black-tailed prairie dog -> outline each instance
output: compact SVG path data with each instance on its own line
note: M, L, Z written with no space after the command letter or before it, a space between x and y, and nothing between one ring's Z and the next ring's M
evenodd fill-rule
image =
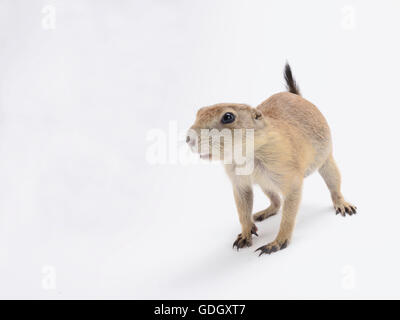
M356 207L345 201L340 189L341 177L332 154L332 145L330 129L324 117L314 105L299 95L299 90L292 76L290 66L286 64L284 74L288 91L275 94L254 108L244 104L230 103L223 103L201 108L198 112L195 122L190 129L186 140L192 150L199 153L202 158L223 160L226 171L231 181L242 230L233 244L237 249L252 245L252 235L257 235L257 228L253 221L262 221L276 214L282 205L282 217L279 231L274 241L257 249L262 254L275 252L286 247L290 242L301 197L304 178L317 170L323 178L330 192L335 210L343 216L356 214ZM259 185L270 201L270 207L252 215L253 203L253 185ZM248 170L243 170L245 165Z

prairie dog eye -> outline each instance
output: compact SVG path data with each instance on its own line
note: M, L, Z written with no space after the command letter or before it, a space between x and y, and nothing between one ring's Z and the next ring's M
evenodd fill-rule
M228 112L224 114L221 120L222 123L225 124L231 123L234 122L235 118L235 115L233 113L229 112Z

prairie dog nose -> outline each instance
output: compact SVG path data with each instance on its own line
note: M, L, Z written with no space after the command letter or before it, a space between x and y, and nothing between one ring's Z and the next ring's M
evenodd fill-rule
M186 138L186 142L189 146L189 147L193 148L196 144L197 140L197 134L191 130L189 130L189 132L187 134Z
M190 147L191 145L191 147L195 145L195 140L193 136L192 138L189 134L186 138L186 142Z

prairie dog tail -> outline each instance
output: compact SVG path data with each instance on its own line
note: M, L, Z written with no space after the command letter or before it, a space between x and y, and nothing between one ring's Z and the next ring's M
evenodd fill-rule
M287 63L286 63L284 71L284 76L286 83L287 90L292 93L297 95L301 95L300 92L299 88L296 83L292 75L292 72L289 64Z

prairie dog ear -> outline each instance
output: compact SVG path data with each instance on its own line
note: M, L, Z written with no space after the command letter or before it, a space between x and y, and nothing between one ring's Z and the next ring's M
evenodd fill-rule
M252 113L253 119L258 120L262 119L263 118L262 114L259 110L255 109L252 109Z

